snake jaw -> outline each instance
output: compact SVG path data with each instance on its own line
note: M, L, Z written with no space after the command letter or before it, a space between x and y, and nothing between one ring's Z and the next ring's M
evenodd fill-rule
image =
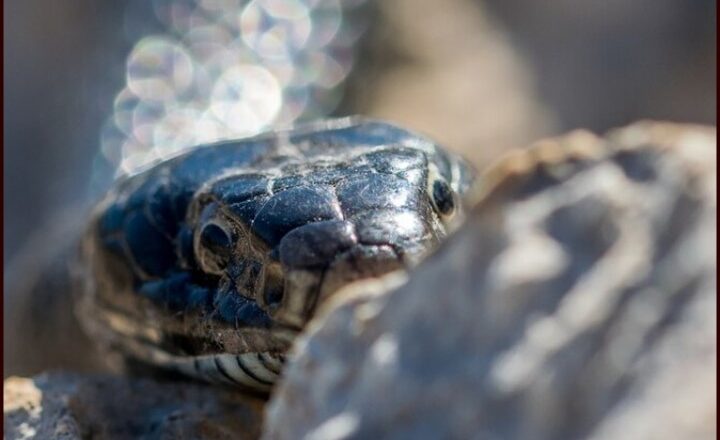
M340 253L335 255L321 267L315 268L292 268L286 267L285 292L283 299L271 313L271 317L275 323L301 330L313 316L318 307L342 287L357 280L379 277L389 272L406 267L406 265L392 247L357 244Z

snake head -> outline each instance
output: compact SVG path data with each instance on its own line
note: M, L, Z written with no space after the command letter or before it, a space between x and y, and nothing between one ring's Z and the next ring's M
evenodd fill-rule
M265 311L274 323L300 329L310 319L318 305L343 286L356 280L380 276L391 271L406 268L416 262L446 234L448 226L461 215L462 163L440 151L426 151L395 145L338 156L324 155L287 159L278 168L265 168L263 173L240 170L228 173L209 183L195 195L188 224L193 225L195 263L205 272L220 276L224 284L233 284L233 292L251 300Z
M325 121L286 132L200 147L119 183L99 206L84 244L91 282L85 298L86 321L101 322L94 326L94 334L103 334L124 352L155 364L172 364L191 357L245 353L284 353L294 336L312 316L318 305L349 282L378 276L413 265L445 236L450 226L462 216L462 196L472 181L472 171L463 161L422 137L386 123L359 119Z

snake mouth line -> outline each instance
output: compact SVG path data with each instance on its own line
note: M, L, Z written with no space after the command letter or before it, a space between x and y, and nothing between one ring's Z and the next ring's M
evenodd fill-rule
M138 360L206 382L219 383L267 392L280 377L285 359L283 355L269 352L249 352L241 354L220 353L195 356L176 356L150 345L135 342L128 344L133 346L131 350L136 356Z
M205 381L226 383L230 385L238 385L260 390L269 390L280 376L284 359L280 356L265 352L252 352L238 355L224 353L200 356L186 357L173 357L164 364L165 368L175 369L185 374Z

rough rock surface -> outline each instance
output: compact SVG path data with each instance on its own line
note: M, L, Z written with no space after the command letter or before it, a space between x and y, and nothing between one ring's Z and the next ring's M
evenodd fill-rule
M161 382L145 379L133 379L114 376L103 376L60 374L44 374L31 379L12 377L4 381L4 439L134 439L138 438L167 439L253 439L259 437L262 420L262 400L198 384Z
M266 420L265 438L467 438L514 439L605 438L649 439L714 438L716 434L716 160L714 128L641 122L600 139L583 131L541 143L496 165L476 194L476 204L463 227L397 289L386 295L377 295L377 283L354 286L314 324L296 346L283 381L271 401Z

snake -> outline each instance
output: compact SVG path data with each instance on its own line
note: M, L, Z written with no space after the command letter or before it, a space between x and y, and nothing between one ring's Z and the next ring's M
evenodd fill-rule
M236 386L255 391L269 391L281 375L287 351L319 307L345 285L414 266L436 247L463 217L463 197L472 185L476 174L466 161L424 136L380 120L355 116L311 122L251 137L198 146L117 181L94 209L81 244L83 283L77 303L81 324L111 358L125 365L140 365L205 381Z

